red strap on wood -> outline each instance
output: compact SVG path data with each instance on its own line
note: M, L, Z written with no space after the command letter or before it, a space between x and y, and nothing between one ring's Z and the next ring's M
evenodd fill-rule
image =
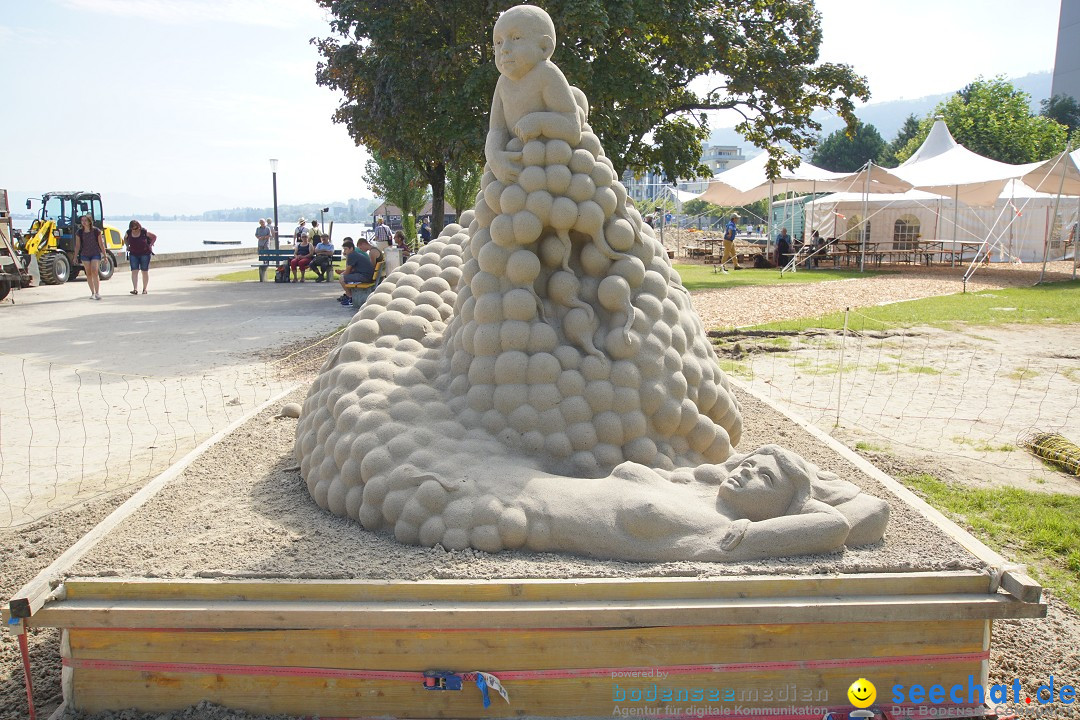
M23 663L25 685L27 696L30 720L36 720L36 712L33 697L32 677L28 647L27 634L25 626L22 631L18 636L18 640Z

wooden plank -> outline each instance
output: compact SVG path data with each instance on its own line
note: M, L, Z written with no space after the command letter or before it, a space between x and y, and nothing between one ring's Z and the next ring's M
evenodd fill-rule
M71 658L150 662L198 662L218 664L245 664L253 658L266 665L414 671L432 668L558 669L568 667L662 666L722 662L775 662L797 656L803 660L863 657L886 657L983 652L985 620L912 623L834 623L757 626L668 627L593 629L513 630L450 632L408 630L317 630L213 631L137 630L125 631L82 629L69 630Z
M278 677L79 669L76 675L77 710L92 712L131 707L156 713L186 707L203 699L256 713L366 717L379 716L404 718L554 716L611 716L618 710L631 708L644 715L643 708L682 708L684 712L696 708L730 708L729 717L736 715L735 708L783 707L791 704L850 708L845 694L854 677L871 677L885 700L892 684L919 684L966 685L968 676L978 674L978 662L929 663L922 665L862 665L818 670L798 669L672 676L658 681L604 677L506 681L510 704L495 696L488 711L481 704L479 690L467 684L461 692L426 692L415 682L386 680L309 677ZM675 702L617 700L620 693L636 690L647 694L653 687L659 692L678 689L703 691L701 701ZM778 700L784 692L815 700ZM731 690L733 701L706 699L711 692L724 699Z
M739 576L716 578L637 578L623 579L593 578L562 580L437 580L418 582L365 580L316 581L272 579L262 580L103 578L74 578L64 582L66 599L154 600L159 599L219 600L373 601L408 600L486 601L512 600L543 601L599 599L619 600L693 598L782 597L803 596L989 593L990 579L986 573L975 571L888 573L821 576Z
M1044 616L1045 606L1018 602L1004 595L953 595L927 596L869 596L768 599L699 599L624 601L565 601L554 603L514 602L469 603L445 602L342 603L338 602L291 603L278 602L66 600L43 607L28 624L42 627L276 629L331 628L564 628L766 624L789 623L962 620Z
M1025 573L1015 570L1003 570L1000 582L1001 588L1017 599L1024 602L1037 603L1041 601L1042 587Z
M5 626L10 617L23 618L30 617L45 604L51 593L67 570L95 546L105 535L131 515L173 479L178 476L203 453L260 412L277 402L300 386L299 382L282 391L206 440L143 487L24 586L11 598L2 614Z
M855 452L812 424L808 423L754 390L736 378L728 378L738 389L751 395L791 420L864 472L882 484L890 491L919 512L943 532L974 556L991 567L1000 570L1012 564L930 505L901 483L877 468ZM1024 587L1023 594L1030 598L1032 592L1028 584L1016 583L1013 588ZM1031 602L1021 597L1015 598L1022 602ZM1045 605L1042 613L1045 617Z

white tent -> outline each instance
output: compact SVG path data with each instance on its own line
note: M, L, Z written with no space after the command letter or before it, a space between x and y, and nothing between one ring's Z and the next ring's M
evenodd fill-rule
M873 165L853 173L842 173L826 171L809 163L801 162L792 170L782 170L781 175L770 182L765 169L769 158L768 152L761 154L714 177L699 198L723 207L734 207L748 204L780 192L806 192L867 190L872 193L905 191L910 188L910 184L896 177L888 171Z
M957 143L949 131L944 120L939 117L935 122L927 138L916 152L899 167L892 170L894 175L908 182L917 189L950 197L965 204L975 206L989 206L994 204L1003 190L1008 180L1021 177L1041 164L1014 165L990 159L973 152Z
M991 261L1038 262L1042 260L1044 247L1047 242L1050 260L1063 258L1062 229L1075 220L1076 204L1062 205L1055 221L1054 216L1056 194L1038 192L1018 180L1006 180L993 205L980 207L961 206L955 209L953 197L916 190L904 193L873 195L866 199L861 193L837 193L806 203L807 227L818 230L823 237L843 237L858 240L864 212L870 221L869 243L892 243L897 248L905 247L902 243L918 235L925 239L953 239L956 218L955 239L967 241L987 241Z

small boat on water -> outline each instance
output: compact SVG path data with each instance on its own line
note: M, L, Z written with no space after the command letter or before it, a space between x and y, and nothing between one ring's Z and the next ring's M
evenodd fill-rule
M203 244L212 245L240 245L242 241L237 240L233 241L203 240Z

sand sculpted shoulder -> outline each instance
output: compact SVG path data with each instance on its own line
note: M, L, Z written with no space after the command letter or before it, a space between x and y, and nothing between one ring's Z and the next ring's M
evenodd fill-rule
M493 102L486 152L488 165L475 206L384 281L366 300L310 390L297 429L295 453L313 500L333 513L355 519L367 530L391 532L399 542L452 549L562 551L622 560L739 560L823 552L881 539L889 506L778 446L767 445L751 453L732 455L742 427L739 408L686 291L654 234L628 199L587 120L587 101L550 60L555 44L554 26L542 9L520 5L504 13L494 27L496 62L501 74Z

